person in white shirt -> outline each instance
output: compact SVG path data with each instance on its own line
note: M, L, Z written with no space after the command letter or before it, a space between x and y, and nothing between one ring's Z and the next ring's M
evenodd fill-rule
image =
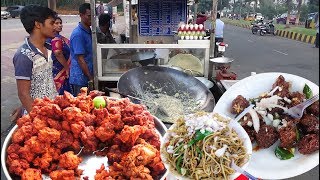
M215 36L216 42L221 42L223 41L223 37L224 23L220 18L220 13L217 13L216 22Z
M216 44L218 42L223 42L223 37L224 23L220 18L220 13L217 13L216 21L215 36L215 43L214 57L218 56L217 55L218 50L218 46Z

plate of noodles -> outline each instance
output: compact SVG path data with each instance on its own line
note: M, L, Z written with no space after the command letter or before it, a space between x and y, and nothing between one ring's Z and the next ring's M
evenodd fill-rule
M231 160L244 169L248 166L252 151L252 145L249 136L239 124L231 119L222 115L216 113L198 112L193 114L182 116L169 128L163 139L160 150L161 157L167 169L176 177L181 180L192 179L234 179L241 174L235 172L230 166Z

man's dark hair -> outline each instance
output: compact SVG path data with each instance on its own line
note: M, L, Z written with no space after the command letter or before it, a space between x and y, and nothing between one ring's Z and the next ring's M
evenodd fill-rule
M84 3L80 5L79 9L79 13L81 14L85 14L87 9L90 10L91 10L90 7L90 3Z
M61 18L62 17L57 16L56 15L55 20L59 20L58 19L62 22L61 23L63 22Z
M217 13L217 17L215 18L220 19L220 13Z
M38 5L27 5L21 10L20 19L26 31L30 34L32 33L35 26L35 22L44 23L46 19L51 18L49 17L55 18L57 15L57 13L49 8L40 6Z
M99 18L99 26L100 26L110 25L111 18L109 14L104 13L100 15Z

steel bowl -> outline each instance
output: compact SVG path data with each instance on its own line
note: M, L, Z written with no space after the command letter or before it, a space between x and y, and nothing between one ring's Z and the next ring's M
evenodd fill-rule
M208 81L208 78L202 77L194 77L196 78L202 82L208 89L212 88L214 86L213 81L212 83L209 79Z
M210 61L212 62L216 69L218 69L222 67L230 67L232 62L234 61L234 59L225 57L219 57L215 58L211 58Z

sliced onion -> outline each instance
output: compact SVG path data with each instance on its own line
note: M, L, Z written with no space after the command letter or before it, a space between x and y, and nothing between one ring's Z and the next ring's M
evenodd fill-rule
M285 111L287 111L289 109L285 107L280 105L274 104L272 106L273 108L277 107L283 109Z
M263 119L266 124L267 125L271 125L273 121L268 117L267 116L263 116Z
M277 91L279 88L279 86L276 86L273 90L268 93L268 95L272 96L276 90Z
M252 109L250 109L249 112L252 118L254 130L258 133L260 128L260 123L258 115L256 111Z

